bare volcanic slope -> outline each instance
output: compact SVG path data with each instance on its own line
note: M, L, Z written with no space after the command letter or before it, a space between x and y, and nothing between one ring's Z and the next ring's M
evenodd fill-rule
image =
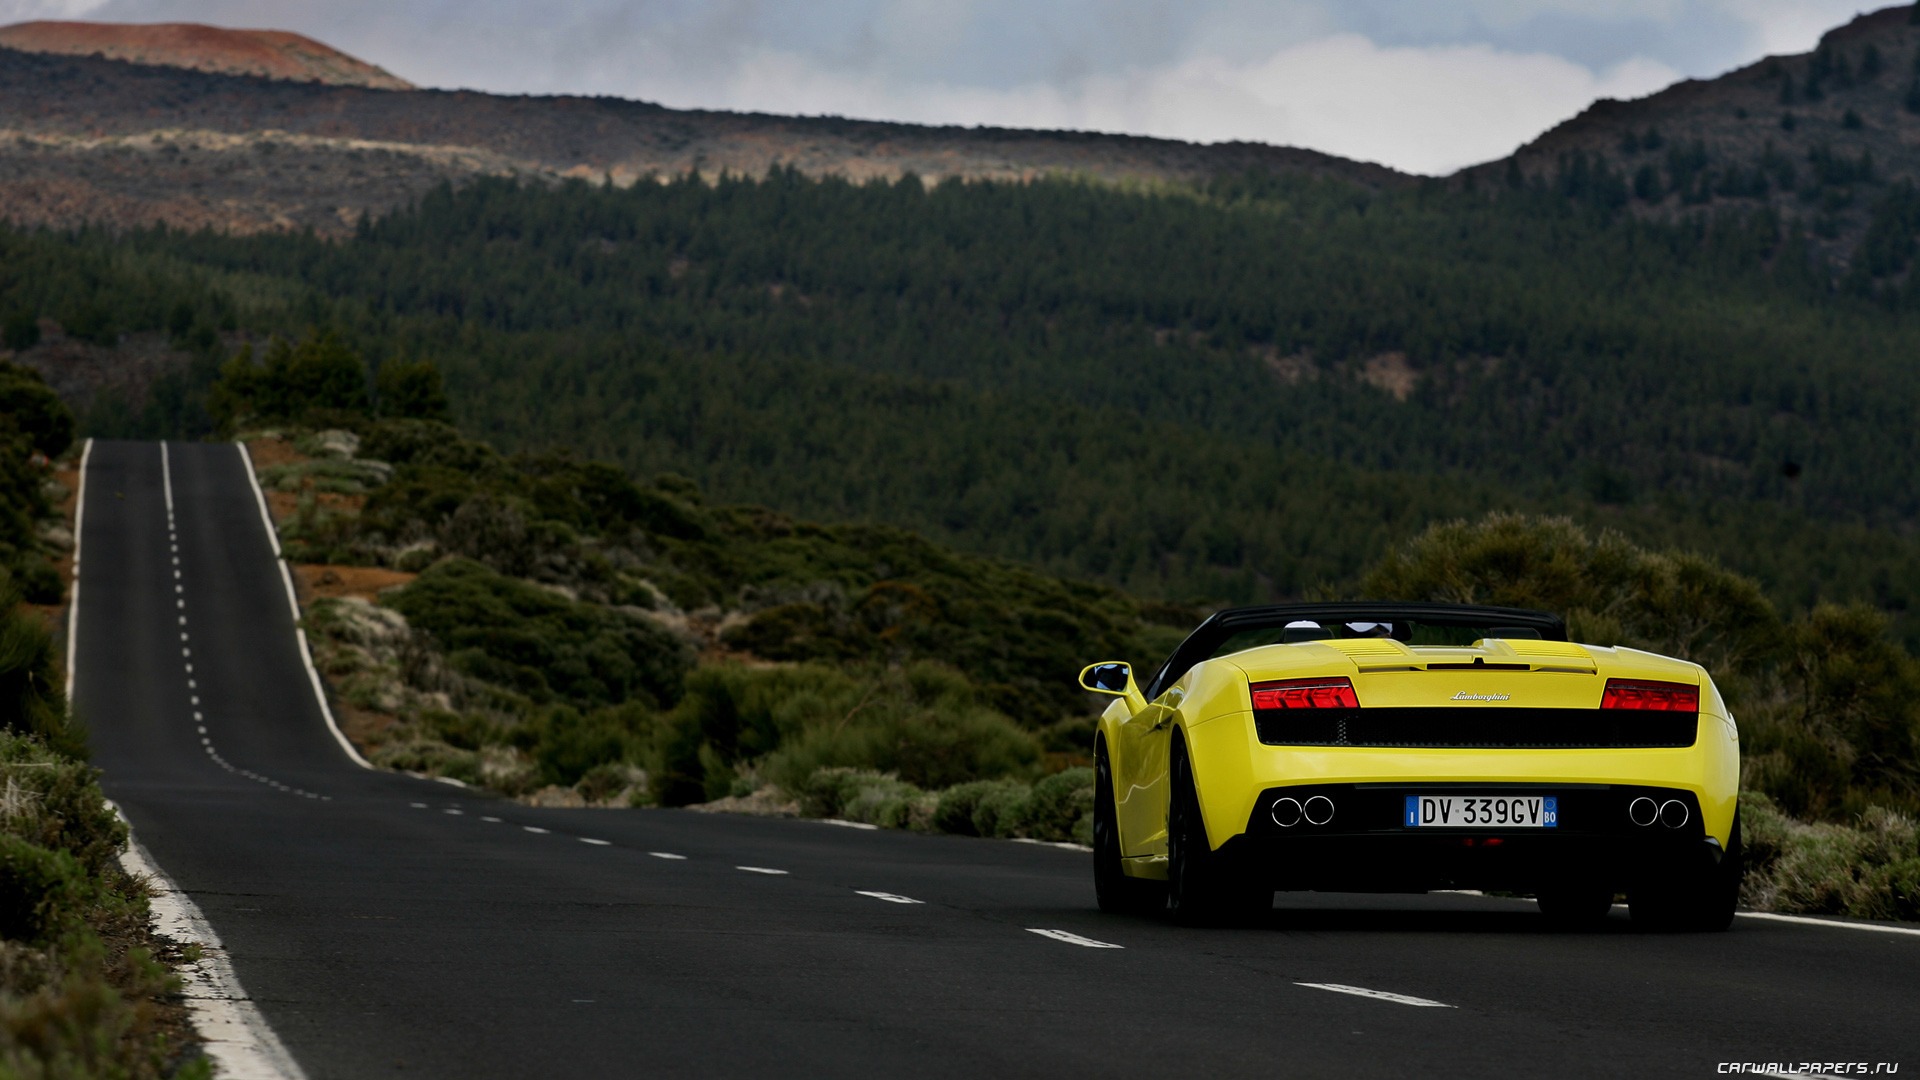
M97 56L139 64L177 67L219 74L242 75L388 90L411 90L413 85L379 68L300 34L274 30L229 29L191 23L127 24L70 21L32 21L0 27L0 46L30 52L76 56Z
M438 183L488 175L552 179L577 177L621 183L694 171L759 175L776 166L860 180L901 177L1023 180L1060 173L1118 182L1189 181L1252 168L1335 176L1376 187L1411 182L1404 173L1311 151L1246 143L1199 145L1170 140L1088 133L946 127L674 109L612 98L503 96L461 91L389 90L231 75L84 56L59 56L0 47L0 215L19 224L65 226L87 221L120 227L154 223L241 231L310 228L327 235L348 232L361 217L401 205Z
M1874 210L1901 181L1920 177L1920 8L1905 4L1866 14L1825 34L1813 53L1770 57L1711 80L1686 80L1640 100L1602 100L1502 160L1467 169L1455 179L1485 185L1526 181L1556 184L1570 194L1623 203L1638 213L1667 216L1722 209L1771 207L1788 226L1802 228L1825 253L1844 263L1872 222Z

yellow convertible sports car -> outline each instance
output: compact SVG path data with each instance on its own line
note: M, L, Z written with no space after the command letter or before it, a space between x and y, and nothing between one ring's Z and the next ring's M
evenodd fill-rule
M1699 665L1633 649L1574 644L1558 616L1527 610L1419 603L1328 603L1237 608L1208 617L1143 684L1125 662L1094 663L1080 674L1084 688L1113 697L1096 733L1095 886L1103 911L1167 910L1183 922L1218 922L1269 909L1274 890L1394 891L1469 888L1533 893L1546 916L1569 925L1599 920L1625 891L1634 922L1662 930L1719 930L1731 924L1743 871L1738 799L1738 731L1711 679Z

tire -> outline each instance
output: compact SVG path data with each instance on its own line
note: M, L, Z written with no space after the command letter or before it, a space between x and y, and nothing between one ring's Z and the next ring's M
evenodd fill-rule
M1273 891L1209 844L1184 744L1176 737L1170 752L1170 791L1168 829L1169 878L1168 883L1168 910L1176 922L1196 926L1237 925L1249 923L1271 909Z
M1657 932L1722 932L1730 928L1736 911L1744 872L1744 848L1739 815L1736 811L1727 851L1715 865L1695 866L1676 872L1663 881L1647 883L1629 893L1631 912L1635 924Z
M1100 911L1115 914L1153 914L1166 907L1166 886L1161 882L1130 877L1124 874L1111 766L1104 740L1096 743L1095 762L1095 796L1093 814L1094 880L1096 899Z
M1612 886L1576 881L1554 883L1541 888L1536 895L1536 901L1542 914L1555 929L1576 930L1593 928L1605 920L1610 912L1614 895Z

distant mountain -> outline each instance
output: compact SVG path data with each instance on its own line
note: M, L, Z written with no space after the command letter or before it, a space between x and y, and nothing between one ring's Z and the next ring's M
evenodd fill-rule
M675 109L610 98L513 96L292 81L200 69L243 70L235 45L212 57L159 52L70 56L85 46L34 52L0 48L0 214L17 223L204 226L239 232L310 228L323 234L345 234L363 217L404 205L441 182L490 176L610 178L625 185L644 177L726 172L758 176L777 166L861 180L914 173L927 178L1012 179L1074 174L1111 181L1188 182L1249 170L1333 176L1372 188L1410 183L1405 174L1308 150L1244 143L1205 145L1122 135L947 127Z
M1806 230L1816 248L1845 265L1893 184L1920 177L1920 8L1904 4L1867 14L1827 33L1811 53L1769 57L1711 80L1685 80L1646 98L1630 101L1602 100L1505 158L1464 171L1455 180L1489 186L1524 181L1559 185L1570 194L1619 204L1642 214L1670 216L1706 210L1770 207L1789 225Z
M305 229L342 236L364 218L403 206L445 180L458 185L479 176L633 181L698 172L756 175L787 166L811 176L1012 179L1071 174L1120 183L1192 183L1250 170L1337 178L1378 190L1417 182L1390 169L1301 149L1242 143L1206 145L1122 135L932 126L667 108L611 98L511 96L416 89L377 68L299 35L195 26L39 22L0 29L0 216L24 224L205 227L237 232ZM1813 53L1768 58L1712 80L1687 80L1638 101L1602 101L1505 158L1459 172L1450 182L1486 190L1514 184L1548 188L1642 216L1673 217L1731 209L1774 211L1779 235L1804 234L1813 250L1844 271L1879 218L1894 222L1872 274L1904 263L1907 223L1920 209L1888 202L1903 181L1920 176L1920 25L1906 5L1867 14L1827 34Z
M411 90L413 85L379 68L302 35L283 31L230 29L188 23L126 24L66 21L34 21L0 27L0 46L27 52L77 56L94 56L140 64L177 67L219 74L240 75L390 90Z

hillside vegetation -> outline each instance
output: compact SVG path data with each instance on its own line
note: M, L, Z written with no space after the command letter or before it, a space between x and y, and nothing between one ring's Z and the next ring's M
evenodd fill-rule
M1894 270L1874 288L1839 287L1770 211L1649 224L1566 190L1374 193L1341 184L1257 175L1196 190L1133 193L1071 183L854 185L779 172L764 179L548 189L489 183L435 195L339 244L291 236L5 234L0 306L105 340L130 332L167 335L191 357L224 350L234 327L295 335L328 324L375 361L430 357L444 368L453 417L511 450L565 449L645 476L674 471L720 498L817 518L892 523L951 545L1174 600L1213 602L1285 597L1346 580L1431 522L1503 508L1567 514L1651 545L1699 549L1760 580L1777 603L1865 600L1891 612L1909 640L1920 630L1905 609L1920 580L1909 531L1920 508L1912 401L1920 327ZM87 417L92 431L151 434L209 431L210 364L195 359L135 415L106 403Z

